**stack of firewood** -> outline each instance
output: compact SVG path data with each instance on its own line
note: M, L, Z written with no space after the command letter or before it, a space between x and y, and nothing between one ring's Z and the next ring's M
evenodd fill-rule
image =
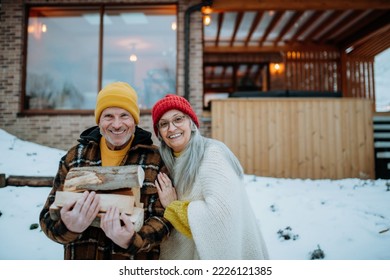
M142 227L144 218L143 204L140 201L140 191L145 175L143 169L139 166L118 166L114 167L84 167L72 168L68 173L65 179L63 191L57 191L54 203L50 206L50 215L53 220L58 220L60 216L60 210L66 203L75 201L81 197L84 191L95 191L100 198L100 210L98 215L93 222L91 226L99 227L101 214L107 211L110 206L117 206L122 214L122 212L129 216L134 224L136 232Z

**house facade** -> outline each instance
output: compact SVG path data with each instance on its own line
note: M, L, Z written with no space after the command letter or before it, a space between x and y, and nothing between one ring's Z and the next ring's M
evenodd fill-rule
M184 23L186 10L200 1L123 1L119 4L115 1L12 1L6 0L1 2L1 33L0 37L1 55L0 102L0 127L22 139L57 148L66 149L75 144L82 130L96 124L93 117L94 99L102 85L119 79L131 83L134 79L123 75L117 78L109 74L112 68L129 66L130 72L137 72L131 69L131 64L143 64L142 56L135 62L128 61L128 56L124 57L125 63L115 63L115 54L102 54L112 60L101 61L97 55L93 59L91 68L80 72L83 80L89 79L88 75L93 76L93 85L81 93L89 93L89 104L78 108L79 99L75 98L73 104L49 104L54 93L47 97L42 93L43 98L35 98L33 88L40 88L42 92L53 86L49 83L59 82L60 93L66 94L62 79L56 79L54 74L51 78L48 73L63 70L62 75L72 75L72 71L79 72L71 66L74 62L78 67L89 62L87 58L80 57L79 53L99 52L111 42L99 47L99 25L92 21L99 16L104 7L106 15L111 13L114 21L116 11L123 10L134 17L128 19L130 28L138 29L134 34L136 38L142 31L142 21L153 20L153 14L167 14L172 23L176 22L177 28L169 38L159 37L159 41L150 41L138 48L156 47L145 44L162 44L166 40L174 40L175 50L170 49L174 56L170 63L174 63L173 71L176 75L173 87L166 87L166 93L172 92L184 96ZM198 114L202 113L202 51L202 14L195 11L191 15L190 58L193 66L189 75L191 83L191 102ZM97 26L94 36L95 44L90 44L90 49L81 50L82 46L78 45L81 40L76 29L63 33L73 35L78 38L66 37L67 47L66 52L61 52L61 46L56 46L54 42L49 43L44 41L56 24L65 24L54 32L60 32L68 23L65 19L69 21L83 21L86 25ZM35 80L28 75L36 71L28 64L34 64L34 60L44 59L45 55L59 56L44 64L36 64L54 68L38 71ZM152 105L150 101L147 106L142 107L140 124L143 128L152 131L150 111ZM33 27L43 28L39 21L46 22L47 31L35 36L36 31L30 32L35 21L39 23ZM34 40L46 48L46 53L30 48ZM112 64L109 68L101 70L107 77L99 77L99 70L106 61ZM140 17L142 9L150 12L150 18ZM78 60L69 64L64 63L73 56ZM157 67L150 66L146 71L158 70ZM148 94L153 95L153 87L150 86ZM131 45L122 47L131 52ZM71 77L70 81L77 82L77 77ZM144 81L148 78L146 75L140 78ZM162 54L166 49L157 49ZM207 122L202 127L207 131ZM91 17L81 15L82 11ZM137 37L134 42L137 51ZM60 56L67 56L64 61ZM51 54L50 47L55 48ZM46 80L46 84L38 83ZM131 44L131 37L127 43ZM124 34L121 39L126 39Z
M76 143L81 131L95 124L93 113L95 98L100 89L109 82L120 80L130 83L138 92L141 111L140 126L152 132L151 108L156 101L167 93L174 93L189 99L200 119L202 134L212 136L213 119L212 106L214 99L254 98L355 98L375 101L375 92L373 67L375 55L390 47L390 5L388 1L373 0L339 1L301 1L263 1L247 0L242 3L228 0L203 1L199 0L143 0L108 1L76 0L3 0L0 5L0 128L24 140L65 150ZM222 135L236 132L228 127Z

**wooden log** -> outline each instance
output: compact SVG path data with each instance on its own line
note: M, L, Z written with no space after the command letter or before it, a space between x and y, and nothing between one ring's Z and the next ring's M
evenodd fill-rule
M31 176L18 176L10 175L6 180L6 185L9 186L24 186L41 187L52 186L53 181L54 177Z
M111 190L115 190L123 188L127 188L142 187L144 179L144 172L141 166L117 166L113 167L79 167L70 169L66 177L64 184L64 191L82 192L85 190L104 191Z
M0 174L0 188L2 188L6 186L6 179L5 174Z
M119 208L120 212L123 212L127 214L132 214L134 210L135 198L134 196L123 195L113 194L96 194L100 199L100 208L99 212L106 212L110 206L115 206ZM55 200L51 206L52 209L63 207L66 203L70 202L75 201L82 197L82 193L75 192L61 191L56 192Z
M138 232L143 225L144 221L144 212L143 208L135 207L133 213L134 214L129 215L127 214L134 225L135 231ZM94 220L91 225L92 226L96 227L100 227L100 224L101 214L98 214L98 215Z
M141 208L139 207L134 207L133 212L131 215L127 214L125 215L129 216L134 225L135 229L135 231L139 231L142 226L143 226L144 220L144 211L142 206L141 204ZM52 219L56 221L60 219L60 207L56 207L58 208L50 208L50 215ZM91 224L91 226L100 228L100 220L103 213L99 213L96 218L95 218Z

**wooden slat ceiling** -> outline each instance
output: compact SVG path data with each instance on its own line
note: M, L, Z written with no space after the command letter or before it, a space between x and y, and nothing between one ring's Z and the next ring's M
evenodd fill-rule
M351 54L356 51L367 56L374 56L390 47L389 29L390 25L390 10L312 10L302 11L298 10L268 11L237 11L215 12L211 13L212 23L205 28L204 38L205 52L238 52L279 51L291 49L330 48L345 50Z
M256 75L262 70L261 64L267 60L267 56L275 58L275 53L291 50L333 50L353 55L372 58L390 47L390 0L331 0L325 1L299 0L274 0L270 1L248 0L243 1L227 0L216 0L212 2L211 25L204 27L204 44L205 62L209 64L205 69L206 90L213 90L207 86L207 81L213 80L222 73L229 80L234 71L241 71L242 76L245 71L249 72L257 70ZM250 54L254 55L264 54L263 58L258 58L259 62L257 68L248 64L230 70L231 66L217 66L216 61L222 57L225 62L231 60L243 60ZM224 82L219 83L210 83L210 87L217 87Z

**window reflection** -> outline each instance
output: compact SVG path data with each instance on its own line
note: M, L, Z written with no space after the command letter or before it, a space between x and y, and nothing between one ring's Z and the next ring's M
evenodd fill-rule
M176 30L172 30L172 22L176 22L176 6L171 6L141 7L106 7L102 14L104 20L101 20L100 7L55 8L51 7L30 8L29 13L27 32L27 47L25 101L25 109L36 110L76 110L93 109L95 105L96 95L100 88L110 82L120 80L130 83L139 93L140 108L151 108L156 101L167 93L176 91ZM100 42L99 34L102 26L103 36ZM99 49L102 45L101 57L99 57Z
M155 102L169 92L172 93L176 91L176 31L172 29L172 22L176 22L176 12L173 5L169 7L158 7L145 9L141 7L121 8L115 7L107 8L105 12L103 52L103 86L106 84L116 80L121 80L129 83L135 88L139 95L139 103L141 108L151 108Z
M95 100L98 84L97 76L98 70L99 21L91 23L90 18L99 18L99 9L80 9L32 8L29 13L28 26L28 39L26 81L26 89L27 109L94 109Z

